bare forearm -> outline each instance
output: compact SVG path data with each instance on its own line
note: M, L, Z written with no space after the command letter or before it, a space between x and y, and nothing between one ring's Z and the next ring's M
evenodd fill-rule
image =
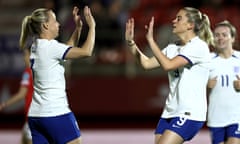
M153 52L153 53L157 60L160 64L164 70L168 71L172 69L171 62L170 64L171 60L164 55L160 49L157 44L154 40L148 40L148 42Z
M25 95L25 92L20 92L22 91L19 92L14 95L9 99L6 101L2 103L0 107L2 107L0 109L2 109L6 107L10 106L18 102L23 99L24 99Z
M90 29L89 27L89 30L86 41L85 42L82 47L84 49L87 51L87 56L91 56L92 55L93 47L94 49L95 39L95 27L91 27Z
M6 106L9 106L14 104L18 102L23 99L22 95L14 95L11 99L5 102Z
M144 69L150 69L155 68L160 66L158 62L154 57L150 58L146 56L146 55L141 52L141 51L135 43L134 41L129 41L131 42L127 42L127 44L130 49L130 50L132 53L140 63Z
M72 34L68 42L66 43L69 45L73 46L77 46L77 44L78 44L81 33L82 27L77 27Z

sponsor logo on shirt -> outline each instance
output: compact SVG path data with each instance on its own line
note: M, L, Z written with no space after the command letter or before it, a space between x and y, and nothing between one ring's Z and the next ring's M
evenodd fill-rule
M236 130L235 133L236 135L240 135L240 130Z

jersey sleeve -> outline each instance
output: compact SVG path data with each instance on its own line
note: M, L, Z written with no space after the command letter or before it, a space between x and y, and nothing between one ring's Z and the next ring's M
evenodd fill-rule
M181 52L180 50L179 56L181 56L185 58L189 63L189 64L193 65L197 63L200 63L204 61L209 61L210 57L209 53L209 49L207 45L208 44L203 43L199 43L193 44L194 43L190 44L189 44L185 46L182 50Z
M26 70L25 70L22 76L21 83L19 83L23 86L29 86L31 84L30 80L31 80L30 76L31 76L29 72Z
M52 57L56 59L59 59L64 60L67 53L70 49L71 48L73 47L59 42L55 40L53 40L51 44L51 48L49 49L49 53L51 56Z

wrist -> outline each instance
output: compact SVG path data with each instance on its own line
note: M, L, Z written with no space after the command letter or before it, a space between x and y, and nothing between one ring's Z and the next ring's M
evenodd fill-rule
M135 44L134 40L127 40L127 45L130 47L134 46Z
M76 24L75 27L76 29L80 29L81 30L83 26L81 25L83 24Z
M149 38L146 40L150 43L154 43L154 39L153 38Z

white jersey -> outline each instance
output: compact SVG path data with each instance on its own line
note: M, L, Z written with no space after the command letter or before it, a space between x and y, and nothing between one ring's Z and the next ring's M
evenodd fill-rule
M67 97L65 89L65 81L63 61L65 55L70 48L71 47L60 43L55 40L37 39L35 43L32 45L30 58L31 60L31 67L33 72L34 88L34 92L32 101L29 112L29 116L41 117L56 116L64 114L70 112L68 105Z
M217 81L216 85L211 91L209 97L208 118L208 120L207 125L211 127L224 127L228 125L236 123L240 123L240 93L235 90L233 85L233 81L237 79L236 75L240 75L240 59L239 55L240 54L235 51L231 57L227 58L223 58L215 54L211 62L211 66L212 70L210 73L210 78L213 78L217 76Z
M208 64L210 60L210 54L208 45L198 37L195 37L189 42L184 46L180 47L175 46L175 50L167 50L172 47L168 47L164 51L167 57L171 58L178 55L186 58L189 62L189 64L185 66L174 71L168 73L170 86L170 92L165 105L162 115L163 118L182 117L186 117L191 120L204 121L206 120L207 107L206 90L206 86L209 74L209 68ZM166 53L166 51L172 53L173 54Z

